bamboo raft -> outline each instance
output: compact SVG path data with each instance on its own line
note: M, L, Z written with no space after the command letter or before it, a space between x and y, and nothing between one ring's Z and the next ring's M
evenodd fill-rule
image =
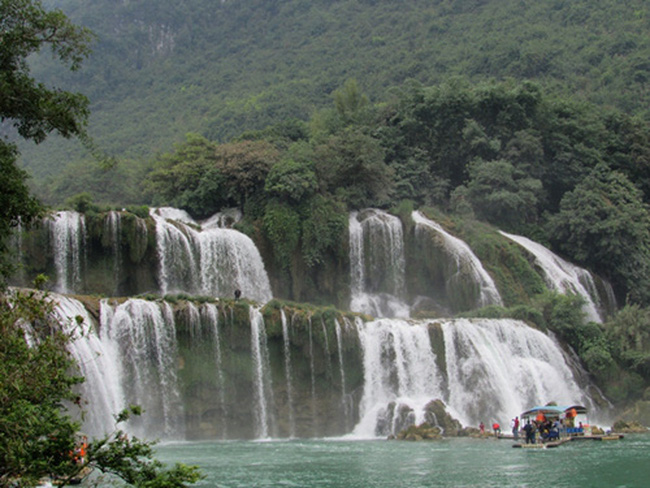
M608 434L604 435L599 435L577 436L565 437L558 440L544 443L527 444L525 443L517 443L513 444L512 448L537 449L556 448L566 443L576 441L585 441L589 440L596 441L607 441L623 439L625 435L619 434Z

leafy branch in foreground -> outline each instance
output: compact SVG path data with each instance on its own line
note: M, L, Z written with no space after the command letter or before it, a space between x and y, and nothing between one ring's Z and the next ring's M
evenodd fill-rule
M75 479L93 469L122 480L131 486L147 488L182 488L201 479L198 468L179 464L169 469L154 458L153 443L131 437L116 428L114 432L87 445L83 456L74 454L81 440L80 425L71 416L67 405L82 405L82 400L74 388L84 380L75 374L75 363L67 348L73 336L72 332L61 332L66 328L53 320L55 303L45 294L33 290L27 293L18 291L0 292L0 487L35 487L44 479L51 479L55 486L65 486ZM141 414L139 407L131 407L116 416L117 424L127 421L131 415Z
M159 461L154 458L153 443L129 436L124 431L117 429L102 439L90 443L87 448L87 455L78 466L78 471L54 484L58 486L65 486L81 473L90 469L94 469L114 477L118 477L130 485L145 488L179 488L186 487L188 483L195 483L202 477L197 467L179 463L168 469ZM139 406L132 406L116 415L116 425L125 422L133 415L139 415L143 412Z

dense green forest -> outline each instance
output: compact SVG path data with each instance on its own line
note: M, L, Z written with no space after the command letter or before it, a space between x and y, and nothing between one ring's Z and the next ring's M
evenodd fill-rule
M192 131L216 142L226 142L246 130L257 129L288 119L308 120L331 103L332 92L353 77L374 104L387 101L391 89L413 79L428 87L459 76L473 83L494 79L535 80L547 91L567 98L590 101L600 106L613 107L648 120L648 78L650 74L650 19L647 2L606 0L590 1L451 0L390 2L385 0L289 1L230 0L222 2L199 0L188 2L161 0L102 1L48 0L44 5L62 8L74 22L91 28L97 35L93 54L75 74L51 63L47 54L32 62L37 79L86 94L91 101L90 132L100 149L121 161L111 176L106 174L103 199L131 203L141 199L139 192L123 182L139 179L153 154L168 150ZM86 150L53 138L38 146L22 146L23 164L32 172L39 194L52 203L59 203L85 185L71 181L70 175L85 175L96 180L100 174Z

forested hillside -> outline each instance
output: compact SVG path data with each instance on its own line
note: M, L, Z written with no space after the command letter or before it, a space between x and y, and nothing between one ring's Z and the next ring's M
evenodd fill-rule
M38 79L86 94L92 102L90 132L102 150L121 159L116 175L103 177L112 183L106 198L116 201L138 201L140 193L123 182L140 178L143 165L155 153L167 150L191 131L212 141L224 142L246 130L257 129L291 118L307 120L318 110L331 104L331 93L353 77L374 104L390 99L390 89L412 79L429 86L456 76L474 83L493 78L533 79L552 92L571 99L587 100L649 119L648 88L650 49L648 3L642 0L572 0L517 1L513 0L412 0L272 1L244 0L179 2L164 0L99 1L51 0L44 4L62 8L74 22L90 27L97 35L93 54L78 74L55 68L45 55L33 62ZM53 139L38 147L22 147L23 161L35 177L40 193L54 204L75 193L76 188L68 188L69 175L92 172L94 180L99 176L87 152ZM68 163L74 166L67 174L62 170Z

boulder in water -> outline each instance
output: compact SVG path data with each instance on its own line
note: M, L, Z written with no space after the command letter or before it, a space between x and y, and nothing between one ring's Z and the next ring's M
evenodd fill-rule
M455 437L460 436L463 430L461 423L450 415L446 410L444 403L439 399L429 402L425 407L425 418L428 423L438 426L446 437Z

